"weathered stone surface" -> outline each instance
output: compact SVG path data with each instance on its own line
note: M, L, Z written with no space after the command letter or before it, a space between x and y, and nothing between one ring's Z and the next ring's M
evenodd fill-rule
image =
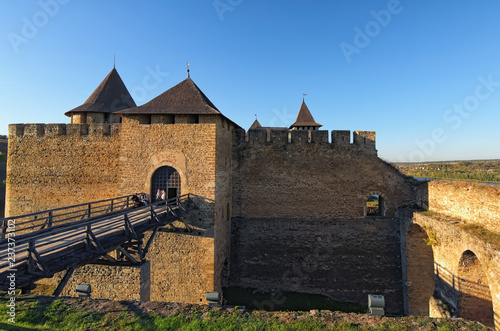
M157 237L154 242L148 255L151 263L151 301L158 301L195 303L197 304L206 303L205 296L205 292L213 291L214 287L214 239L205 237L180 233L158 233Z
M420 190L421 199L423 203L429 210L480 225L489 230L500 234L500 188L490 186L478 183L457 181L431 181L421 185Z
M243 219L235 218L232 222L232 245L230 285L271 290L293 291L303 293L324 294L337 301L358 302L366 306L368 294L378 294L385 295L386 311L392 313L402 313L403 301L401 270L400 228L398 219L334 219L328 220L306 219Z
M68 296L79 296L75 289L78 284L91 284L91 297L95 299L128 300L139 300L148 301L150 296L149 280L150 272L150 263L146 262L139 266L120 266L98 265L86 265L76 269L64 289L61 295ZM41 280L37 283L57 286L66 273L64 271L56 274L53 278Z
M241 143L236 150L237 168L234 173L233 195L234 215L243 217L312 218L330 219L334 217L351 218L364 217L366 201L372 194L381 194L385 201L387 216L394 216L398 207L413 204L415 200L412 182L398 171L377 157L351 147L336 146L331 144L299 143L268 143L260 141L252 141L251 135L249 141Z
M248 138L227 119L217 115L199 116L199 123L191 124L189 118L151 118L145 116L123 117L123 124L17 124L9 126L9 156L7 168L6 214L10 216L142 192L150 193L152 176L161 166L172 166L179 172L182 184L180 194L192 193L197 195L198 211L186 216L197 229L195 233L160 233L149 251L150 269L129 267L85 266L76 271L69 289L78 283L95 281L96 296L107 297L179 301L194 303L204 302L205 291L221 290L222 286L233 285L326 294L335 300L365 302L368 292L385 295L389 313L405 311L415 314L452 314L477 318L492 326L492 315L488 309L499 311L500 303L500 254L498 248L461 228L460 224L475 224L500 235L500 190L479 184L440 181L418 184L376 156L374 131L354 131L352 144L349 131L332 131L332 143L327 143L327 132L292 132L288 141L288 131L249 132ZM372 195L379 195L383 200L384 217L366 217L366 199ZM431 212L409 216L404 211L418 204ZM119 278L124 284L113 285ZM106 285L112 290L106 296ZM424 245L427 239L433 246Z
M466 316L480 321L484 324L493 327L493 318L498 328L500 321L493 311L500 307L500 251L497 246L489 244L485 239L472 234L461 227L464 223L440 214L416 213L413 218L413 222L426 230L428 237L436 244L432 245L435 280L435 284L421 283L420 291L429 292L431 286L435 286L435 292L438 298L446 304L452 314L456 316ZM419 298L409 296L410 307L412 302ZM467 263L467 257L475 256L471 259L474 263ZM432 309L430 313L435 313L437 309ZM481 314L476 310L480 307ZM433 316L441 316L440 313Z

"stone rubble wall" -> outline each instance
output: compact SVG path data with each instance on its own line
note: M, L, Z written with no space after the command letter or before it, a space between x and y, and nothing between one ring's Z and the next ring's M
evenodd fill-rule
M434 212L461 219L467 222L479 225L493 232L500 233L500 188L478 183L458 181L436 180L421 184L420 195L421 204L429 210Z
M6 204L6 216L12 216L89 202L108 199L129 194L129 191L121 193L118 186L120 173L119 162L119 154L121 142L119 134L120 124L66 124L11 124L9 128L9 151L7 167Z
M265 130L250 130L248 142L241 134L236 140L236 163L233 180L233 196L234 216L257 218L316 218L329 219L337 217L344 218L359 218L365 216L366 200L372 195L380 195L384 200L386 210L385 216L393 217L399 207L413 204L415 200L414 180L407 177L375 155L349 145L333 144L326 139L309 142L306 138L294 141L293 136L307 136L307 131L292 131L292 139L290 143L286 140L287 131L271 131L271 138L276 140L267 143ZM318 134L324 131L314 131L310 134Z
M154 240L147 257L151 263L151 301L179 302L196 304L207 303L205 299L205 293L214 290L214 239L209 237L199 236L195 234L189 234L181 231L178 233L171 233L159 232ZM150 232L146 234L145 240L149 239Z
M386 313L403 313L403 291L400 242L400 227L398 219L332 219L328 220L310 219L298 219L232 218L232 240L230 285L272 291L280 290L325 295L336 301L356 302L367 306L368 294L385 295Z
M78 295L75 289L78 284L89 284L91 287L91 297L95 299L126 300L138 300L149 301L150 292L148 286L150 270L150 263L146 262L139 266L117 266L90 264L77 268L69 280L60 296L68 296L77 297ZM38 284L57 286L65 275L65 271L57 273L54 277L38 280Z

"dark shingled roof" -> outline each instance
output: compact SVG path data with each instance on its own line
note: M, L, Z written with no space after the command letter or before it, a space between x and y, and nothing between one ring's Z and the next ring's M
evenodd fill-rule
M74 113L85 112L89 112L112 113L116 111L132 107L136 107L135 103L122 80L115 68L114 67L111 71L85 102L84 104L65 113L66 116L70 116Z
M188 78L163 93L150 101L141 106L119 111L115 114L190 114L194 115L199 114L208 115L217 114L222 115L220 112L190 78Z
M322 125L318 123L316 123L307 106L303 100L302 104L294 124L290 125L290 129L294 127L301 127L305 126L314 127L321 127Z

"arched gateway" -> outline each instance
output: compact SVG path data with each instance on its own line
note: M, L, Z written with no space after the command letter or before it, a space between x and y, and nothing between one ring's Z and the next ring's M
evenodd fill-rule
M177 197L181 195L181 178L179 172L175 168L168 166L164 166L157 169L154 173L151 180L151 196L153 200L156 195L157 190L165 190L166 194L166 199L169 199Z
M463 318L478 321L490 327L494 328L494 314L492 302L492 298L487 278L484 269L476 255L472 251L468 250L463 253L459 263L458 271L459 281L459 300L458 304L459 316Z

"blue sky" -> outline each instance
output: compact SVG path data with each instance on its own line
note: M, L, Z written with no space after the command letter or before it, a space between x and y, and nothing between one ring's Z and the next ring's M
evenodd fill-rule
M139 1L54 0L26 1L0 0L0 134L6 134L9 123L69 123L65 112L83 103L113 67L113 56L116 55L116 67L137 104L143 104L186 78L186 61L191 62L191 77L222 113L246 129L251 125L256 115L263 126L288 126L293 123L305 92L306 102L316 120L327 130L376 130L379 156L389 161L500 159L500 2L492 0L455 2L414 0L368 1L219 0Z

